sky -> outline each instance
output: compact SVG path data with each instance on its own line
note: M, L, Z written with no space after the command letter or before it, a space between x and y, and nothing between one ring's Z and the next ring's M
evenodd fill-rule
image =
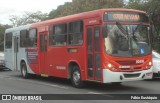
M59 5L63 5L66 2L72 2L72 0L1 0L0 7L0 24L11 24L11 22L9 20L10 16L13 15L21 15L26 11L31 12L42 11L44 13L48 13L52 10L57 8Z

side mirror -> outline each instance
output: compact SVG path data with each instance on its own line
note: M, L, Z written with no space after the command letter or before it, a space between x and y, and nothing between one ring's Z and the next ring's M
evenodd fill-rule
M105 26L103 26L102 30L102 34L105 39L108 35L107 31L107 27Z

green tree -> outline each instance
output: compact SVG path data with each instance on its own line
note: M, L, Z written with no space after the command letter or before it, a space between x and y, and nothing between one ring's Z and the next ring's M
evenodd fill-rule
M4 47L4 34L6 29L12 27L9 25L1 25L0 23L0 51L3 51Z
M89 11L98 9L107 8L119 8L124 6L124 4L123 0L73 0L72 2L68 2L63 5L59 6L56 10L52 10L49 14L49 18L47 19L53 19L53 18L65 16L78 13Z
M155 39L154 39L153 44L153 48L159 50L160 50L160 46L158 42L160 41L157 39L156 39L158 36L159 34L160 36L160 4L159 0L129 0L129 1L126 5L127 8L138 9L138 10L142 10L147 12L153 25L154 25L155 29L154 35Z
M10 18L10 20L12 23L12 24L14 27L24 25L33 23L38 22L45 20L47 20L45 19L49 16L48 15L47 13L43 13L40 11L38 11L34 13L30 12L24 12L24 13L21 17L16 15L12 15Z
M125 6L128 8L140 10L144 10L145 3L144 0L129 0L128 4Z

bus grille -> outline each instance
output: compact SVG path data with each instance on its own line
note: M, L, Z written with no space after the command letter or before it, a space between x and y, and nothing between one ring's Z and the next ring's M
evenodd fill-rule
M115 61L121 65L141 65L142 63L137 64L135 60L132 60L128 61Z
M140 75L140 73L135 73L137 74L124 74L124 77L127 78L133 78L141 76Z
M133 67L132 69L130 68L121 68L121 70L126 71L138 71L142 69L141 67Z

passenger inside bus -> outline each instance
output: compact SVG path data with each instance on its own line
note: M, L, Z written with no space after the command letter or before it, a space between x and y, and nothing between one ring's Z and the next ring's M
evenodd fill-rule
M105 39L105 44L106 52L109 54L117 54L130 55L130 52L128 52L132 49L137 51L138 53L138 49L139 49L137 44L134 38L132 36L131 38L132 34L131 34L132 32L127 32L129 31L133 31L129 29L131 28L127 28L126 30L122 27L118 27L118 25L107 25L108 34L106 38Z
M117 26L118 25L111 25L106 29L110 30L108 32L108 37L106 38L105 39L106 44L105 42L106 47L105 45L107 53L112 54L117 53L119 49L120 50L123 51L128 51L129 49L128 39L127 35L126 35L119 30Z

